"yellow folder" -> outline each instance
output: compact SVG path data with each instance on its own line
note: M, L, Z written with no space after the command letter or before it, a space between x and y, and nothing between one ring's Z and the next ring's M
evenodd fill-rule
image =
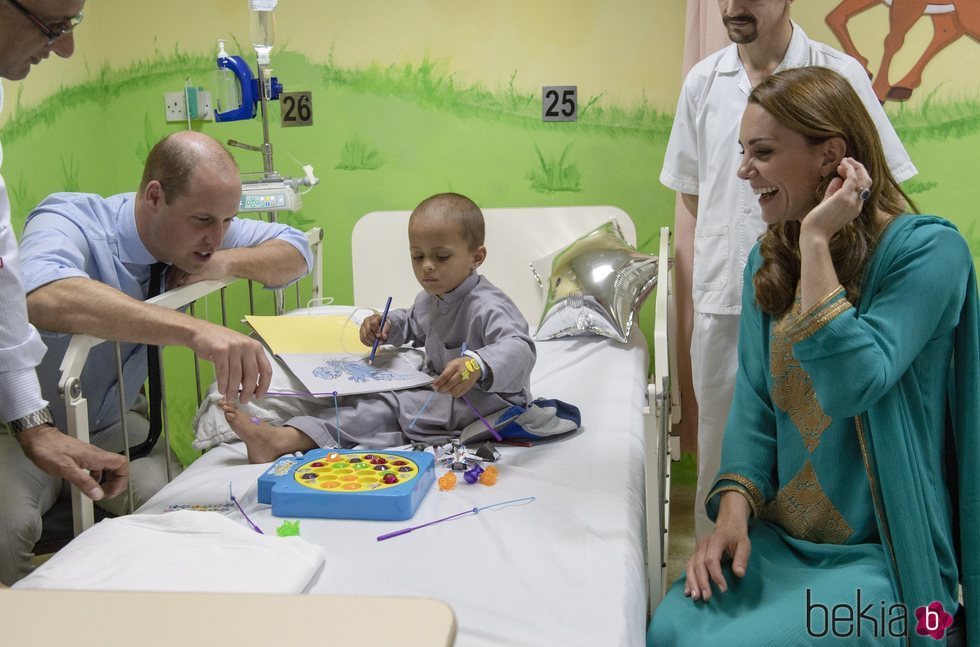
M314 315L266 316L246 315L245 320L262 338L273 354L327 353L355 355L370 351L370 347L362 345L359 339L359 323L343 315Z

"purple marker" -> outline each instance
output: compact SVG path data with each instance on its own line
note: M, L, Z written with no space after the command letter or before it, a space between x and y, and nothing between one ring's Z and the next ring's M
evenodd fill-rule
M391 295L387 299L386 303L380 322L378 335L375 340L367 363L372 366L378 348L380 343L381 334L383 334L384 328L392 300Z

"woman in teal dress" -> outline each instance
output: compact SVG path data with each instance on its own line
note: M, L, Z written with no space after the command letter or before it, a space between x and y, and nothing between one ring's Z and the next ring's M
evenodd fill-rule
M738 173L756 191L768 229L751 254L745 273L736 388L724 438L721 468L705 505L716 524L714 534L701 539L685 570L659 606L648 631L648 645L978 645L980 640L977 588L980 583L980 331L976 277L969 247L953 225L938 217L906 213L915 209L889 173L874 126L849 83L827 68L799 68L774 74L754 88L740 126L743 161Z

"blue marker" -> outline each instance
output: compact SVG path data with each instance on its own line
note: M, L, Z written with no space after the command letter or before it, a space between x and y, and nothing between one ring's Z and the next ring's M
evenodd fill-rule
M386 303L380 322L379 331L372 348L368 362L369 365L372 365L378 348L380 343L380 337L384 330L385 325L392 299L390 295L387 299Z

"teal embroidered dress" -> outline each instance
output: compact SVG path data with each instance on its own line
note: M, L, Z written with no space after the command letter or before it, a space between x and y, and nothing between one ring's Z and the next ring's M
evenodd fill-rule
M980 480L980 361L976 279L969 247L950 223L932 216L901 216L890 224L872 258L856 308L840 288L803 313L798 304L782 317L771 317L758 310L751 278L763 262L756 247L746 269L739 347L739 373L724 440L721 468L707 503L709 515L716 516L721 494L736 489L749 499L753 518L749 530L752 550L745 578L739 579L726 567L727 593L714 592L710 602L694 602L683 596L684 577L678 578L657 610L648 634L648 645L944 644L917 633L916 608L938 601L950 615L957 609L957 582L963 581L970 635L978 637L975 588L978 583ZM958 468L946 465L946 449L957 456ZM964 547L958 564L954 524Z

